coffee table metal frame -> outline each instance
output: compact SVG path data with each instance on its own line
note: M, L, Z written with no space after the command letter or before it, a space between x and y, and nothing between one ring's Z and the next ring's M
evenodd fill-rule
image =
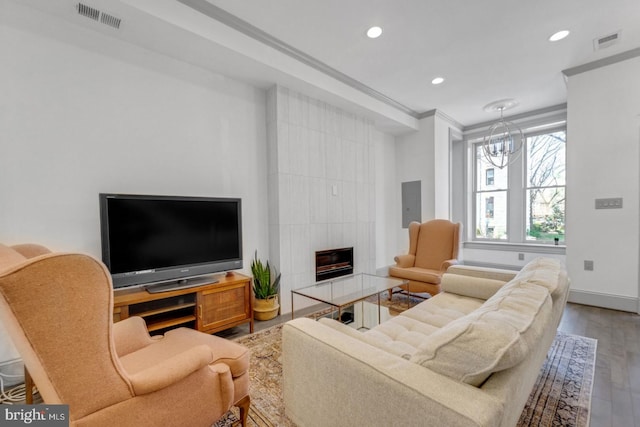
M334 307L338 312L338 319L340 319L344 308L351 306L372 296L377 295L378 317L378 324L380 321L380 294L395 287L408 284L408 280L380 276L364 273L358 273L321 282L304 288L291 290L292 295L291 299L292 319L295 317L294 305L295 295L302 296Z

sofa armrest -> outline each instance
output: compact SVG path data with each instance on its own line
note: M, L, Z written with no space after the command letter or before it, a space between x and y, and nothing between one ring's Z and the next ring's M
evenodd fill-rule
M398 255L394 257L394 261L396 262L396 266L400 268L404 268L413 267L415 263L415 255L408 254L404 254L402 255Z
M129 376L129 379L136 395L148 394L165 388L185 378L192 373L200 369L209 365L213 358L210 347L204 345L198 345L150 367L134 374ZM229 376L230 378L230 369L226 367Z
M462 265L453 265L447 269L446 273L450 273L455 274L480 278L496 280L507 282L513 279L517 275L518 271L503 269Z
M505 407L499 401L478 388L458 382L414 363L380 349L307 318L299 318L285 324L283 328L283 377L285 408L286 413L296 424L310 426L327 425L342 425L347 419L351 425L408 425L487 426L499 425ZM410 411L389 410L389 408L411 408Z
M122 320L113 324L113 336L116 352L119 357L122 357L133 352L145 347L154 342L154 339L150 337L144 319L137 316L133 316Z
M485 300L489 299L492 296L507 282L504 281L456 274L446 273L442 275L441 284L441 288L443 292L451 293L463 296Z

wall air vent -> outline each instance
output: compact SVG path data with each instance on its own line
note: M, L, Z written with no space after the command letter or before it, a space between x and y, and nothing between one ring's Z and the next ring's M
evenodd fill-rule
M100 18L100 22L106 25L108 25L116 29L119 29L121 21L122 20L114 16L104 13L102 13Z
M78 3L77 7L78 13L79 14L94 20L99 21L100 11L96 9L81 3Z
M76 7L78 14L116 29L119 29L121 23L121 19L114 16L106 13L87 5L82 3L78 3Z
M617 43L620 39L621 31L603 36L594 40L594 50L598 50L606 48L612 45Z

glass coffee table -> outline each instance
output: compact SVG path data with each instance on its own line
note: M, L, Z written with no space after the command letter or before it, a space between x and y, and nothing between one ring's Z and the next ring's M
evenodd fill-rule
M292 290L292 296L291 300L292 308L292 318L294 318L294 302L296 294L328 305L332 307L332 312L337 311L338 319L342 319L343 312L347 307L351 307L359 303L362 310L365 309L365 300L377 295L377 315L378 323L380 323L380 294L397 286L406 285L408 281L400 279L361 273L359 274L345 276L322 282L314 285L299 289ZM359 327L367 327L363 325Z

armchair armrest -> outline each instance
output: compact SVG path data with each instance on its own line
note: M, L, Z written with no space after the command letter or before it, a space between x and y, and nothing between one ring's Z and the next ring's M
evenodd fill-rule
M11 248L22 255L26 258L34 258L34 257L50 253L52 252L49 249L41 245L28 243L26 244L20 244L11 246Z
M148 394L165 388L185 378L192 373L200 369L209 365L213 358L210 347L203 345L198 345L159 363L130 376L129 379L136 395ZM219 370L216 366L216 372L220 374L225 374ZM230 375L229 367L227 367L228 374Z
M155 341L150 336L147 329L145 321L141 317L133 316L113 324L113 335L116 353L119 357L122 357L147 346Z
M403 254L405 255L398 255L394 257L394 260L399 268L404 268L413 267L415 263L415 255L407 254Z
M458 260L456 259L452 259L443 261L441 266L440 271L444 273L450 267L458 264Z

